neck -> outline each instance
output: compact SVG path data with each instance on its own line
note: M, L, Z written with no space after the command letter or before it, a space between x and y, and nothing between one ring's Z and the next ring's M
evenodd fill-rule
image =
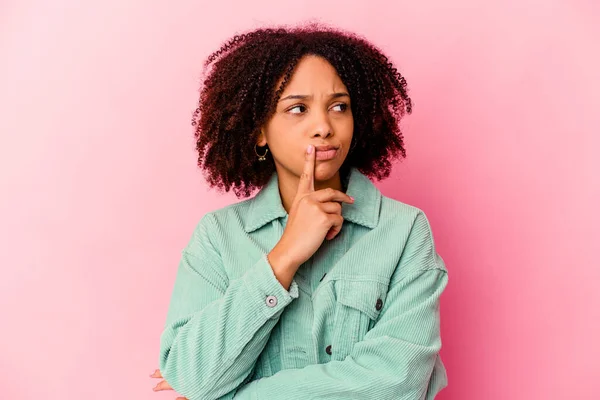
M296 195L300 177L287 170L281 170L277 169L279 190L283 206L287 213L289 214L293 201ZM344 191L342 183L339 169L331 178L321 181L315 180L314 184L315 186L315 191L330 187L337 190Z

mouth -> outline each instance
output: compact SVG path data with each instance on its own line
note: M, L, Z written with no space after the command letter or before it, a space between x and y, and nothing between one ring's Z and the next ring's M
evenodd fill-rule
M323 151L336 150L340 147L339 146L327 145L323 145L319 146L315 146L316 151Z
M338 153L339 146L325 145L327 146L315 146L316 154L315 152L316 160L318 160L323 161L330 160L336 157Z

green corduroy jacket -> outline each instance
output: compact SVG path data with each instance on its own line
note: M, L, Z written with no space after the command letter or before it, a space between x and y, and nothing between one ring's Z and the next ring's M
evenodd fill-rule
M423 211L418 208L384 196L364 174L353 167L342 182L346 193L355 198L354 204L342 204L343 227L332 241L325 240L316 253L299 268L288 291L276 279L266 255L280 239L288 218L279 194L277 172L254 197L205 214L198 223L189 242L182 252L164 328L160 338L159 367L164 378L176 391L190 400L231 399L275 400L316 399L430 400L447 385L447 374L439 353L441 346L439 302L448 281L446 265L436 250L430 225Z

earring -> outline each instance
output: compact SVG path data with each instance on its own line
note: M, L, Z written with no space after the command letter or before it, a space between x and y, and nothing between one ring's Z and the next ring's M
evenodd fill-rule
M258 154L257 151L257 144L255 144L254 149L255 152L258 157L259 162L260 161L264 161L266 160L266 156L269 150L268 148L265 149L265 153L262 155Z

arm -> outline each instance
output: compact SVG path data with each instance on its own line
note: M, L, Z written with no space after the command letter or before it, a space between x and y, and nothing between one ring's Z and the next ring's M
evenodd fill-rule
M277 281L265 255L250 265L244 275L229 281L225 273L219 252L210 242L214 216L208 213L199 223L189 244L183 251L177 273L164 329L160 339L159 367L165 380L180 394L191 400L204 399L231 398L236 389L250 375L255 364L283 310L298 294L297 283L292 281L289 292ZM267 302L267 296L274 296L277 300L276 304Z
M363 340L355 344L350 355L343 360L307 366L301 369L292 369L280 371L272 376L254 381L244 386L237 393L234 399L268 399L272 400L319 399L378 399L413 400L424 399L428 391L428 400L446 385L445 370L435 371L436 363L441 363L437 356L441 347L439 305L439 299L448 281L447 272L443 261L435 251L427 220L423 218L415 223L391 282L385 305L377 323L365 336Z

